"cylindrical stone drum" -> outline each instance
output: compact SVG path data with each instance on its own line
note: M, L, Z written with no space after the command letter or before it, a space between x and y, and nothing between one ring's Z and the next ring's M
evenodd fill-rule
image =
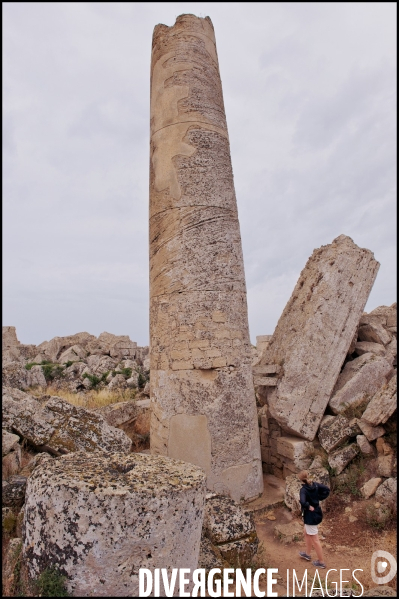
M137 454L76 452L56 459L44 459L34 471L28 481L23 528L23 550L30 575L36 578L46 567L55 566L67 577L68 590L76 596L139 596L139 569L146 568L153 572L155 568L167 568L169 581L172 568L197 569L205 498L205 475L201 469L193 465L160 456Z
M193 15L180 15L173 26L158 25L154 30L152 50L151 83L150 237L150 340L151 362L151 451L200 465L206 472L208 489L231 496L236 501L256 497L263 489L259 436L251 363L252 357L249 334L244 267L227 128L213 25L209 17L199 19Z

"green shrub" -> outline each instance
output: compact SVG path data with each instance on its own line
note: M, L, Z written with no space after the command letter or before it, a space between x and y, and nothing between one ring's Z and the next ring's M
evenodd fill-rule
M16 527L17 521L17 515L13 512L9 512L4 518L2 526L4 532L8 534L8 535L12 535L14 532Z
M59 364L55 364L46 361L44 364L42 361L42 368L46 381L51 381L57 378L61 378L63 376L64 372L64 371L63 367Z
M118 374L121 374L127 379L131 378L132 374L132 368L128 367L127 368L123 368L119 370L113 370L112 374L114 376Z
M335 473L332 468L330 474L332 477L332 487L336 493L350 494L355 497L362 497L360 489L363 483L363 476L366 470L363 455L358 455L346 469L341 477L335 477Z
M144 388L145 384L149 381L150 377L150 371L146 371L138 370L138 385L139 389Z
M364 516L365 522L371 527L377 529L384 529L394 518L392 510L389 506L385 505L381 505L378 509L373 505L368 505L365 510Z
M32 367L37 365L41 365L40 364L35 362L30 362L32 363L27 363L25 366L25 367L27 370L31 370Z
M84 373L82 376L82 378L86 378L90 381L93 388L96 388L102 381L103 380L102 377L99 377L95 375L87 374L89 373Z
M60 574L60 572L54 567L50 567L43 571L37 580L36 584L38 591L38 596L51 597L67 597L71 596L66 589L66 577Z
M68 360L70 361L68 361L65 363L64 364L66 368L69 368L73 363L74 365L74 361Z

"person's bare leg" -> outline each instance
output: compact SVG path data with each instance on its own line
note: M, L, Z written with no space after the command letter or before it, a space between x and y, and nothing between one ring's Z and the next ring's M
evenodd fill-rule
M312 542L312 537L306 533L306 529L304 527L304 532L306 549L306 553L310 556L311 552Z
M324 558L322 549L320 541L318 534L312 536L312 539L313 545L316 551L317 557L320 562L324 563Z

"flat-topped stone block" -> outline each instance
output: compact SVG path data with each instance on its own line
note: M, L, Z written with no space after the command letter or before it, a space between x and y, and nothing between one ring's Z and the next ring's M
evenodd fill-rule
M139 596L139 568L168 568L169 578L172 568L197 568L205 499L205 473L196 466L161 456L138 454L77 452L54 459L45 457L28 480L23 528L23 552L27 562L30 575L35 577L46 567L54 565L67 577L67 588L76 596Z

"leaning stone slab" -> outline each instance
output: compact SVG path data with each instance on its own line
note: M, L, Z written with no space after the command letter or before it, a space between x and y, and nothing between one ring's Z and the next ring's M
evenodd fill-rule
M385 423L397 408L397 375L395 374L391 379L388 384L383 386L372 398L362 416L362 419L371 425L376 426Z
M280 318L272 338L262 357L260 364L281 364L283 371L275 393L270 396L269 405L271 414L285 430L312 441L315 436L340 370L356 331L357 326L375 279L379 265L369 250L359 248L348 236L341 235L330 244L314 251L301 274L293 293Z
M354 376L341 388L333 396L329 402L329 406L334 413L338 414L345 411L350 406L355 407L364 403L375 394L388 379L392 371L392 366L383 358L372 355L372 356ZM356 360L364 358L371 354L365 354Z
M23 552L30 576L35 577L47 566L55 566L67 579L68 590L75 596L139 597L139 568L168 568L169 577L172 568L197 569L205 498L205 475L200 468L183 462L159 456L115 453L97 454L78 452L55 459L48 458L36 467L28 481L23 526ZM160 595L165 597L162 581Z
M344 469L350 462L359 452L359 447L357 444L353 443L345 447L340 448L329 454L328 459L329 464L331 468L334 468L336 475L340 474Z
M286 484L284 501L286 505L294 514L299 515L301 514L301 508L299 500L300 490L302 486L302 482L298 478L296 474L286 477ZM330 487L330 480L328 471L324 468L319 468L317 469L312 469L311 476L314 481Z
M367 499L371 497L375 493L382 481L382 478L372 478L363 485L361 489L361 492L364 498Z
M352 428L349 419L341 415L340 415L327 420L327 422L321 423L318 434L318 438L321 445L327 452L332 451L344 443L352 434Z
M395 505L397 501L397 478L389 478L381 484L377 490L375 495L378 500L382 502L390 504Z

